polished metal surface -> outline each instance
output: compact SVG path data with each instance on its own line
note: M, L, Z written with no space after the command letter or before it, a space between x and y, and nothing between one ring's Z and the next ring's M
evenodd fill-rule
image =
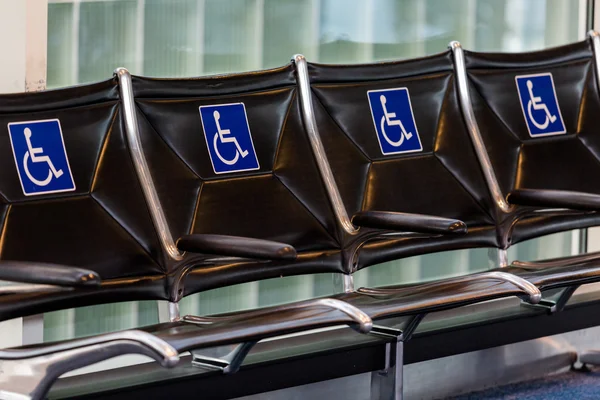
M149 333L138 330L128 330L119 332L104 334L96 336L63 342L58 344L33 348L19 349L4 349L0 350L0 360L16 360L40 356L79 348L121 340L125 340L141 344L150 349L156 354L161 356L163 360L160 362L166 365L175 365L178 361L178 353L171 345L159 338Z
M333 284L335 293L350 293L355 290L354 286L354 282L353 275L351 275L340 273L334 273L333 276Z
M590 30L587 34L590 39L591 39L595 65L595 71L596 83L600 89L600 33L594 30Z
M298 310L307 310L328 308L337 310L347 315L354 322L360 326L358 330L362 333L367 333L371 331L373 323L370 317L365 313L356 307L350 304L340 300L327 298L321 299L314 299L272 307L265 309L259 309L245 312L241 315L235 315L219 317L184 316L182 321L195 324L208 324L224 320L230 320L238 318L251 319L261 316L272 315L276 317L281 311Z
M338 222L347 233L353 235L357 234L359 230L354 226L349 218L327 159L325 152L318 130L312 103L312 96L306 58L303 55L297 54L292 59L296 66L297 79L299 90L299 96L305 129L308 134L311 146L316 159L319 171L325 184L328 197L333 207Z
M448 279L424 283L418 286L421 288L434 288L438 286L443 286L454 283L493 280L510 283L528 295L528 302L532 304L537 304L541 299L541 291L533 284L524 279L509 273L497 271L489 271L476 274L466 275ZM388 296L401 293L410 290L414 290L414 286L410 288L359 288L357 292L370 295L375 295Z
M470 96L463 50L458 41L453 41L448 45L453 54L457 81L458 85L458 94L461 106L462 113L464 118L474 147L480 164L482 168L489 191L495 202L498 209L505 213L511 212L512 208L507 202L501 190L490 160L477 124L472 106Z
M180 312L179 303L177 302L168 302L168 311L169 321L171 322L175 322L180 320Z
M403 396L404 376L404 342L401 335L398 335L394 342L388 343L385 348L385 357L386 361L384 370L378 371L371 372L371 400L402 400Z
M178 249L174 241L165 216L146 160L143 151L140 135L139 135L131 77L130 73L124 68L117 68L114 72L118 79L126 131L126 135L130 151L140 183L142 187L145 199L148 203L151 216L163 247L170 257L175 260L181 260L184 256Z
M167 368L175 366L179 360L179 356L176 350L166 342L146 332L133 330L114 333L38 348L28 349L0 350L0 399L44 399L53 382L60 376L67 372L111 358L126 354L141 354L152 358Z
M501 268L506 267L509 265L508 256L508 250L506 249L497 249L498 262L497 266Z
M195 366L219 370L226 374L231 374L237 372L248 354L257 342L255 341L252 341L236 345L231 349L229 345L229 350L226 354L218 356L214 356L207 354L205 349L201 354L199 351L193 350L191 352L193 356L192 364Z

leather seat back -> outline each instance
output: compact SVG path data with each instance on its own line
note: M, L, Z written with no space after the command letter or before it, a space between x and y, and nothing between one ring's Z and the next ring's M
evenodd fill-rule
M250 263L235 262L223 267L201 268L186 281L186 293L242 282L290 274L340 271L339 261L329 258L339 247L338 232L302 123L293 66L288 65L281 68L259 72L191 79L157 79L134 77L133 82L140 132L144 150L172 235L175 239L189 233L223 234L278 241L293 245L299 253L298 261L293 263L264 263L264 268ZM219 128L227 141L220 138Z
M394 239L367 245L359 267L403 256L475 246L494 246L493 219L489 212L491 203L483 177L470 143L459 109L451 54L447 52L420 59L364 65L332 65L310 64L309 69L317 125L340 192L349 215L362 210L390 211L426 214L463 220L472 233L462 237L458 236L414 239ZM413 136L401 142L401 128L392 122L400 119L405 131ZM391 121L386 121L381 101L384 96ZM383 134L382 129L386 130L387 139Z
M600 104L593 54L590 40L537 52L510 54L465 52L470 97L478 126L501 190L506 195L516 189L552 189L600 194L600 186L593 177L600 174L600 135L598 131L597 117ZM550 233L596 225L600 220L597 214L577 215L538 216L521 219L514 229L512 243ZM553 83L559 111L552 106L552 89L544 89L544 80ZM531 85L533 96L538 98L534 105L527 85ZM546 101L549 114L543 109Z
M48 295L57 302L68 307L129 299L166 298L164 286L160 281L166 272L163 256L129 153L122 127L117 82L113 79L99 83L43 92L0 95L0 259L52 263L88 268L97 272L106 284L97 291L98 297L73 291L65 297L61 294ZM27 307L37 304L37 313L54 309L38 295L21 296L15 307ZM3 296L3 306L10 305L12 296ZM118 290L120 294L109 295L111 290ZM31 151L27 146L27 133L31 144ZM51 164L57 171L53 176Z

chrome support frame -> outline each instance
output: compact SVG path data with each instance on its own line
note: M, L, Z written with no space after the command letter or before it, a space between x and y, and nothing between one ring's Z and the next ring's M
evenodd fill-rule
M168 302L168 317L170 322L175 322L180 320L181 319L180 312L179 303L177 302Z
M509 265L508 258L508 253L507 249L491 248L488 251L488 259L490 268L504 268Z
M130 153L134 163L137 175L143 191L154 224L162 245L169 257L174 260L178 261L183 259L183 254L178 249L172 236L165 216L144 154L137 121L131 75L125 68L117 68L114 73L118 79L124 118L126 135Z
M497 271L490 271L475 274L467 275L436 281L424 283L418 286L420 289L433 288L441 284L445 284L468 282L492 280L509 283L526 293L528 297L527 302L533 304L538 304L542 296L540 290L532 283L516 275L505 272ZM413 286L408 288L377 288L373 289L367 288L359 288L356 292L375 296L392 296L407 291L415 291Z
M44 399L53 382L64 373L124 354L141 354L152 358L167 368L175 366L179 360L179 355L173 347L164 341L146 332L137 330L117 332L38 348L6 350L0 350L0 398L5 399L33 400Z
M552 300L544 298L542 298L538 304L532 304L522 301L521 305L528 308L539 309L546 310L550 314L562 311L572 296L579 287L579 285L575 285L573 286L569 286L561 290L560 289L560 294L556 300Z
M251 341L246 343L230 346L223 346L211 349L203 349L202 354L196 350L192 350L191 352L193 356L192 365L198 367L221 371L224 374L232 374L237 372L241 366L244 360L253 347L256 345L257 341ZM212 350L211 352L207 354L207 350ZM225 354L222 353L224 349Z
M371 373L371 400L401 400L403 397L403 352L404 342L408 341L418 326L425 316L425 314L417 314L408 321L404 330L375 325L370 333L376 336L391 339L386 345L386 355L384 369L379 371L375 371Z
M327 194L335 213L337 221L341 227L347 234L356 235L359 230L352 223L348 215L337 186L326 155L318 130L312 103L312 96L306 58L302 54L297 54L292 59L296 66L299 92L299 96L303 120L317 164L320 173L325 185Z
M354 292L355 289L354 284L353 275L346 274L340 273L333 274L333 278L334 292L337 293L349 293Z
M502 192L486 149L475 117L470 98L468 81L463 49L458 41L451 41L448 48L452 51L453 55L457 81L458 94L462 112L472 143L474 147L490 193L498 209L504 213L510 213L513 208L506 200L505 196Z

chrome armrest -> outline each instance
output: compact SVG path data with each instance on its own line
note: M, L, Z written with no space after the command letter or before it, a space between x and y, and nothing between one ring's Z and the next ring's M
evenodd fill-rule
M141 354L152 358L167 368L173 367L179 360L178 352L171 345L147 332L136 330L130 330L60 343L53 345L20 349L14 349L0 350L0 398L31 399L35 400L44 398L55 380L64 373L124 354Z
M541 300L542 295L540 290L532 283L522 278L510 273L498 271L491 271L477 274L468 275L431 282L424 283L417 286L420 288L435 288L442 285L446 285L456 283L470 282L492 280L510 283L527 294L529 303L536 304ZM415 286L407 288L359 288L357 292L370 295L380 296L398 294L408 290L415 290Z
M348 322L356 324L360 333L368 333L372 329L373 323L370 317L365 313L356 307L342 300L327 298L322 299L314 299L262 309L250 311L234 315L215 317L184 316L182 321L197 324L209 324L221 321L246 320L271 315L276 316L285 311L296 311L304 313L307 311L318 311L324 309L332 309L337 310L345 314L349 318ZM278 336L277 331L264 335L265 338L269 336Z

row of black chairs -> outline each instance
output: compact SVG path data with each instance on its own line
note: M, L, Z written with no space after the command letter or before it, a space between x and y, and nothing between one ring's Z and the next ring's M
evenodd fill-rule
M2 219L0 279L17 283L0 287L0 320L95 304L135 300L169 300L170 323L65 342L0 351L0 393L15 393L42 399L58 375L126 352L147 354L168 367L175 365L181 352L193 350L195 364L235 373L254 344L264 338L345 323L360 332L389 336L398 356L385 373L373 374L373 397L402 398L402 346L427 313L514 295L553 312L560 310L578 285L600 280L596 254L533 262L507 262L506 249L514 243L552 233L599 224L600 188L594 183L600 163L600 139L593 116L600 110L597 34L592 32L586 41L539 52L518 54L467 53L455 41L445 53L419 59L375 64L335 66L309 63L300 54L284 67L259 72L188 79L157 79L131 76L125 69L118 69L113 79L93 84L44 92L0 96L0 197ZM179 315L178 301L185 296L217 287L283 276L329 272L340 274L343 286L336 296L256 310L209 317ZM498 248L497 270L434 282L383 288L353 288L353 272L389 260L427 253L480 247ZM403 329L373 325L372 320L409 315L413 320ZM204 356L201 349L239 343L222 359ZM558 300L543 299L541 290L565 288ZM26 375L22 366L37 372Z

